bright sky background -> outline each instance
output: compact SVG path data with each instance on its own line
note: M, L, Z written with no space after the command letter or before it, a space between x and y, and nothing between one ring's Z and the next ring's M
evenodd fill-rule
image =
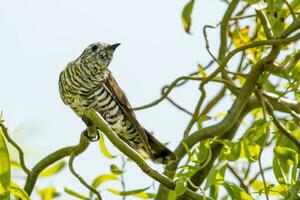
M12 136L24 149L28 165L32 167L42 157L59 148L77 143L84 125L78 117L66 106L61 101L58 91L58 83L59 73L63 70L67 63L78 57L81 53L90 43L96 42L123 43L116 51L110 68L120 85L126 93L132 105L137 106L147 103L159 97L161 87L169 83L177 77L197 70L197 63L205 64L211 59L206 51L201 28L206 24L216 24L221 18L226 5L219 0L201 1L196 1L193 17L192 30L192 35L186 34L183 29L180 16L183 8L187 1L157 0L148 1L132 0L119 1L89 0L84 1L74 0L53 0L49 1L29 0L20 1L11 0L3 2L0 8L0 19L1 31L0 35L1 73L0 83L1 87L0 109L4 111L7 126L13 131ZM163 142L170 142L170 149L176 147L181 138L189 117L174 108L169 104L165 102L154 108L137 112L137 116L143 125L150 130L154 131L156 136ZM76 159L75 167L88 182L101 173L109 173L110 162L100 154L97 143L92 143L86 152ZM78 190L87 195L87 191L67 170L49 179L38 181L38 189L51 185L63 190L63 186ZM127 174L125 178L127 189L133 189L142 188L150 185L154 182L141 172L133 163L127 167ZM171 94L182 104L192 111L199 95L196 83L190 85ZM210 38L212 47L218 43L218 31L210 31ZM119 183L105 183L100 189L110 188L120 189ZM106 192L102 192L103 199L119 199ZM229 104L224 103L218 112L226 112ZM116 154L120 153L107 142L110 150ZM65 195L59 199L72 199L72 197ZM211 87L210 91L215 93L218 87ZM157 169L161 170L161 166L153 165ZM17 181L22 184L22 180Z

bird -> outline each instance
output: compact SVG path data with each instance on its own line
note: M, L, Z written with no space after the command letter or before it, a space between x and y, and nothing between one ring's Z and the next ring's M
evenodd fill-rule
M78 58L68 63L64 70L60 73L59 80L59 91L62 101L72 109L83 121L88 126L92 125L91 119L88 119L85 115L86 111L93 109L107 122L110 127L118 136L120 138L132 148L139 153L146 153L154 163L167 164L176 160L176 155L157 139L139 123L125 94L117 83L111 72L108 68L112 60L114 52L121 43L112 44L97 42L89 45Z

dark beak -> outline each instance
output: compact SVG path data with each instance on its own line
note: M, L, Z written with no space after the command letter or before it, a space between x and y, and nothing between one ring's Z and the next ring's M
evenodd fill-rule
M111 45L106 48L107 50L111 50L114 51L120 44L121 43L118 43Z

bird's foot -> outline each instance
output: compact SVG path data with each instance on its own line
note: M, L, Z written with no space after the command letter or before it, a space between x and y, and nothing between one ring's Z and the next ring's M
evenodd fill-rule
M83 134L89 141L94 142L99 140L100 138L99 132L97 130L92 132L88 129L90 128L88 128L84 130L83 133Z

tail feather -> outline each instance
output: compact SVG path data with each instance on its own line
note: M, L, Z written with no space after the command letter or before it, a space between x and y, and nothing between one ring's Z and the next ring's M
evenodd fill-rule
M146 130L144 130L147 135L148 141L152 155L151 154L151 158L154 162L163 164L167 164L173 161L177 160L177 158L175 154L164 145L155 138L151 133Z

